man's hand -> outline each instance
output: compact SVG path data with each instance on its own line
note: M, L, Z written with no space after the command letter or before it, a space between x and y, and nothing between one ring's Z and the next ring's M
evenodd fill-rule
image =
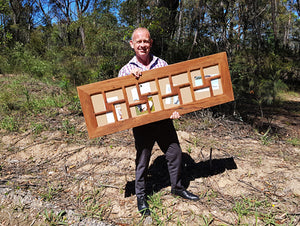
M135 68L133 69L132 69L131 73L134 77L135 75L136 80L137 79L141 76L142 76L142 70L139 68Z
M170 119L179 119L181 117L179 112L175 111L174 111L170 117Z

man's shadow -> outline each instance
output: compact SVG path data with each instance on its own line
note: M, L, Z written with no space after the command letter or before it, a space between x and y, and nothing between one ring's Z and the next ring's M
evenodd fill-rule
M186 153L182 153L182 183L185 188L188 188L190 182L197 178L207 177L222 173L227 170L237 169L237 166L232 157L228 158L218 159L213 159L206 161L197 163ZM164 155L161 155L156 158L153 163L149 168L147 180L146 185L146 191L147 195L152 194L159 191L164 188L170 186L170 179L168 170L167 166L167 162ZM135 194L135 180L131 181L128 181L125 187L125 198Z

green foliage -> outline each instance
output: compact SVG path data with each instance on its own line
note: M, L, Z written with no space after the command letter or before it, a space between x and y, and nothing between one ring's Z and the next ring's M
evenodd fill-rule
M3 14L8 13L9 9L9 0L0 0L0 13Z
M45 60L44 60L40 58L42 57L33 55L30 50L29 50L21 43L17 42L12 50L8 51L7 49L5 52L6 56L2 58L4 59L0 66L1 66L1 69L2 73L27 73L34 76L41 77L51 74L51 64Z
M289 88L297 89L300 80L299 53L299 17L294 10L296 6L288 1L276 1L277 12L272 11L272 1L226 1L221 3L217 1L153 1L127 0L121 2L117 0L84 1L87 7L80 12L75 9L68 15L61 12L70 12L67 5L57 6L45 3L40 7L36 1L16 1L0 0L1 23L0 28L0 73L5 74L13 73L20 74L25 73L33 77L55 79L66 93L70 92L70 87L116 77L122 66L126 64L134 54L128 43L132 32L137 26L144 26L148 28L154 41L152 52L156 55L166 60L170 64L223 51L227 51L229 61L236 102L254 102L259 108L263 117L263 105L276 105L278 93ZM27 108L35 110L35 98L25 91ZM6 108L18 107L19 103L15 101L11 107L5 104ZM55 23L52 16L53 11L56 17Z
M2 74L6 73L10 71L9 57L8 57L3 54L3 56L1 53L0 58L0 74Z
M10 9L9 0L0 0L0 14L1 18L0 29L0 46L1 48L5 48L13 38L11 32L10 32L5 29L5 25L4 21L8 19L8 15L10 14ZM1 65L0 64L0 69L1 69ZM0 61L1 63L1 58ZM1 74L1 70L0 71Z
M30 40L26 45L26 49L30 51L32 55L37 56L43 57L47 49L47 45L46 44L45 39L47 40L48 33L51 31L49 29L48 31L41 26L38 27L30 33Z
M278 95L283 91L287 90L288 88L283 79L289 69L289 63L285 63L280 57L272 53L265 54L260 52L260 56L255 58L255 55L252 55L245 52L241 52L232 58L230 66L231 70L232 80L235 96L239 99L243 99L249 102L249 99L260 107L261 111L261 116L263 116L262 106L266 104L267 105L271 105L276 103Z
M19 131L20 127L19 125L22 124L32 116L37 116L41 113L49 117L57 115L58 108L62 108L67 105L74 112L81 112L78 97L70 94L74 93L74 89L70 89L67 94L63 90L59 88L58 84L54 84L52 80L45 80L42 82L27 75L6 76L0 77L0 82L2 91L0 94L0 120L1 118L0 128L9 131ZM30 122L28 126L37 134L41 133L48 126L43 122L33 121L35 122ZM72 134L75 128L67 122L62 127L68 133Z
M90 73L88 66L85 61L85 59L79 56L71 56L68 58L66 58L66 60L64 63L66 74L68 75L69 79L69 81L76 85L84 83L88 78ZM66 76L63 76L63 82L66 81Z

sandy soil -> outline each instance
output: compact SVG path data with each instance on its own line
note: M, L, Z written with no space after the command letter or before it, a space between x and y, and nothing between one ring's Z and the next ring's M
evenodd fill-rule
M36 135L33 130L15 134L1 131L0 158L0 225L58 225L62 223L77 225L141 225L145 224L160 225L276 225L298 225L300 217L299 201L300 191L300 146L287 141L300 136L300 116L292 111L288 106L299 109L300 99L292 100L296 106L286 103L282 109L272 114L271 131L267 133L263 126L268 122L258 117L254 117L251 125L233 118L219 117L206 120L200 117L193 118L194 124L185 118L175 123L180 124L191 123L178 133L183 151L184 167L184 182L190 191L200 196L201 200L197 202L190 202L170 195L170 184L165 160L158 146L154 146L150 167L148 186L149 194L154 193L149 201L152 213L151 218L143 219L137 211L134 187L135 150L131 130L124 131L92 140L87 138L83 117L70 114L65 108L59 113L68 119L80 134L69 134L61 129L45 131ZM260 129L254 130L252 126L260 124Z

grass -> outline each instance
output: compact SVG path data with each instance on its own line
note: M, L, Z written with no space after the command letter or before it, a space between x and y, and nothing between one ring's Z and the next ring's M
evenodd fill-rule
M99 220L103 220L105 213L109 207L110 205L110 203L105 204L97 203L97 201L93 199L91 200L87 200L85 204L85 209L83 214L81 215L84 217L88 217L97 218Z
M158 192L154 194L150 196L149 195L149 199L151 215L153 219L157 225L163 225L163 223L167 223L171 218L172 214L168 213L168 208L163 204L161 196L165 194L162 192Z
M296 138L291 138L286 141L294 146L300 146L300 138L298 138L294 137Z
M275 206L277 205L271 203L270 199L265 199L261 200L257 197L243 197L234 201L232 210L237 216L236 225L291 225L296 222L295 218L292 216L288 216L284 210L281 210ZM283 215L287 219L280 219ZM289 224L284 224L288 220Z
M62 129L64 132L65 130L67 134L75 134L76 130L74 125L71 124L69 120L63 120L62 123Z
M1 89L0 97L1 101L0 106L0 117L1 121L0 128L10 132L16 132L23 130L33 129L37 134L48 128L44 122L38 122L38 119L46 116L47 118L56 117L58 114L58 109L67 106L74 111L80 111L78 98L75 94L75 89L72 91L66 92L53 81L49 80L42 82L38 79L36 79L27 75L18 75L10 77L0 77ZM72 132L70 127L66 124L63 125L68 132Z
M104 204L101 200L103 193L103 189L95 189L90 192L83 194L80 195L76 198L81 202L82 210L82 217L84 217L95 218L99 220L103 220L105 218L106 214L110 212L111 206L111 202L105 203Z
M234 225L282 225L282 221L278 219L278 209L270 200L266 199L261 200L262 197L243 197L233 200L231 212L235 214L236 218ZM166 196L165 192L158 192L149 196L149 206L151 213L151 217L153 221L151 225L190 225L186 222L182 222L182 221L175 210L170 207L174 205L172 203L167 205L163 201L162 197ZM201 225L212 225L214 221L219 220L211 214L206 215L204 214L197 215L190 211L190 218L192 223L193 219L197 222L201 222ZM207 201L212 203L209 205L214 205L213 202L218 196L215 191L211 190L207 196ZM290 222L295 222L295 219L293 217L289 217ZM229 225L225 223L226 224L216 224L219 225ZM283 211L280 215L285 215ZM176 199L174 199L174 204L176 203ZM228 212L228 209L225 211Z
M189 147L185 150L190 154L192 153L192 149L191 146L187 146Z
M212 189L208 191L207 190L206 197L207 201L209 202L213 201L217 196L218 198L218 193Z
M287 91L283 92L280 92L279 95L280 98L285 100L290 99L287 97L298 98L300 97L300 93L293 91Z
M43 200L47 201L51 201L54 197L58 195L61 190L62 192L62 188L59 186L55 187L55 186L51 184L51 185L49 184L45 192L41 193L41 196Z
M65 215L66 215L66 211L64 211L64 210L57 213L53 213L55 212L52 210L49 211L45 209L42 215L44 216L46 224L51 226L62 225L70 225L67 223L67 219Z
M41 134L41 132L45 131L49 128L48 127L45 123L39 122L31 122L31 129L32 129L34 134L37 135Z
M208 217L206 215L202 215L203 223L204 226L208 226L211 225L214 219L210 214Z
M300 94L299 92L291 91L287 91L279 94L279 98L284 102L287 104L292 105L292 110L290 110L290 113L292 113L296 115L299 115L300 113L300 105L296 103L299 102Z
M1 120L0 128L8 131L9 132L15 132L19 130L19 124L16 116L13 116L5 115Z

